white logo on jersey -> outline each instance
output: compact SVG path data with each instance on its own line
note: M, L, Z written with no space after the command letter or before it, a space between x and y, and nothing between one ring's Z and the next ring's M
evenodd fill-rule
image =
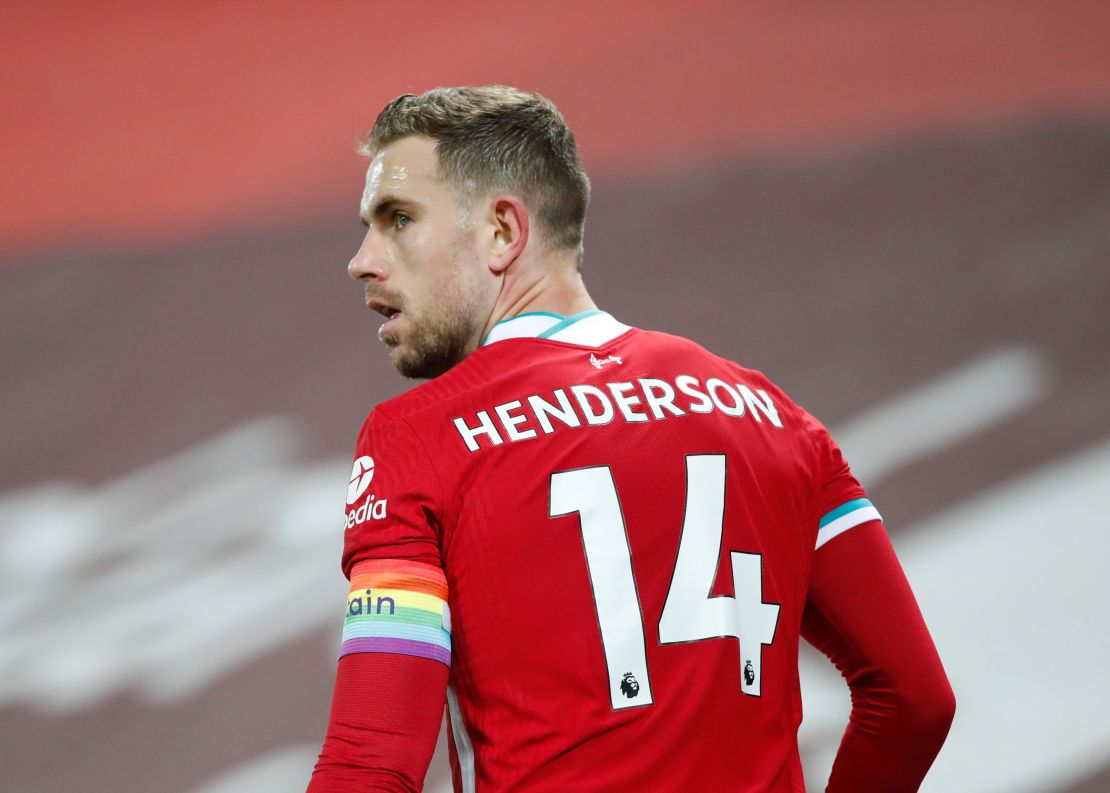
M361 456L354 461L347 497L347 504L352 505L365 493L370 484L374 474L375 468L374 460L368 456Z
M590 355L590 363L596 368L600 370L606 363L611 363L624 364L621 358L615 355L611 355L604 359L598 359L592 352Z

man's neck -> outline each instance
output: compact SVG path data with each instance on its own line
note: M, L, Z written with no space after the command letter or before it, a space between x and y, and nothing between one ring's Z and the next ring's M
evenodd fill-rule
M544 312L567 316L598 308L589 295L576 268L559 268L553 271L545 271L525 284L518 278L507 280L483 332L484 338L498 322L528 312Z

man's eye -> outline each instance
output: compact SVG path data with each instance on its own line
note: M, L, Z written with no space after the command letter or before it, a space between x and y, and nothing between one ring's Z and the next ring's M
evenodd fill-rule
M405 213L399 211L394 213L394 220L395 224L398 228L402 228L406 226L411 222L411 218Z

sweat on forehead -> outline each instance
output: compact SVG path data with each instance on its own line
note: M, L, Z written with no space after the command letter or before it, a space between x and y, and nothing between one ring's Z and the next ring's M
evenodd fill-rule
M360 213L365 217L380 209L383 204L392 201L407 201L420 202L443 189L442 182L436 173L435 165L434 142L426 139L400 141L385 147L374 155L367 169L364 188L360 203Z

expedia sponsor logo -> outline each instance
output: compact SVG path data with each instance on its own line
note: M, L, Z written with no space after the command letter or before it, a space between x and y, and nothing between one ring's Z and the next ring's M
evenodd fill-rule
M367 491L375 473L375 463L372 457L364 455L359 457L354 462L347 497L348 508L345 521L345 528L350 529L368 520L377 520L384 519L387 515L387 499L379 499L371 493L357 509L352 508Z

